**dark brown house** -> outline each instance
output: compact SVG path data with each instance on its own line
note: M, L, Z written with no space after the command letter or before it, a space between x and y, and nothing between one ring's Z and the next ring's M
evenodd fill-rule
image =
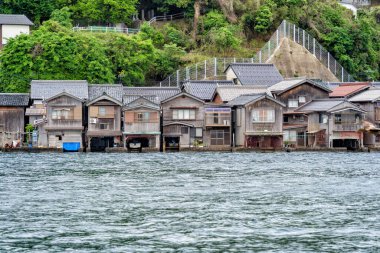
M29 94L6 94L2 93L0 96L0 147L16 147L21 145L24 139L25 125L25 110L29 103Z
M273 95L275 99L285 104L283 121L284 139L284 144L287 145L297 147L307 147L307 129L308 121L307 117L308 115L302 112L296 111L297 108L315 99L320 99L329 98L330 89L322 84L306 79L288 79L269 87L269 90Z
M195 147L204 145L204 108L205 104L203 100L184 92L182 92L161 102L161 104L163 115L163 131L164 149L177 149Z

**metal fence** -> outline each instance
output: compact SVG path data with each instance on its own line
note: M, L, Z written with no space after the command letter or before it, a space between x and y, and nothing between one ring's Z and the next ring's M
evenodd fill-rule
M271 57L276 49L280 46L281 42L284 38L287 38L302 46L312 54L342 82L355 81L352 77L342 66L322 45L317 42L315 38L306 31L287 21L284 20L268 41L252 58L212 58L178 70L163 81L159 82L159 86L180 86L181 81L188 80L219 79L224 79L225 75L224 71L230 63L266 63Z
M185 13L178 13L176 14L169 15L157 16L153 17L152 19L148 21L148 24L151 25L153 23L163 21L163 22L168 21L176 20L179 19L183 19L185 17Z
M139 29L131 28L121 28L115 27L97 26L90 26L86 27L73 27L73 31L78 31L93 32L116 33L134 34L139 32L140 31Z

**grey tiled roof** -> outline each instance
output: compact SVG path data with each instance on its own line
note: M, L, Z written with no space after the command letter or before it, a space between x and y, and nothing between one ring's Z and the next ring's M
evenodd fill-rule
M127 105L136 100L140 98L141 97L143 97L148 100L156 104L159 104L160 102L158 96L154 95L147 95L143 96L137 95L124 95L123 98L123 104L126 105Z
M211 100L216 88L219 86L232 86L234 85L233 81L221 80L190 80L183 84L183 85L186 92L192 95L200 98L203 100Z
M242 95L249 94L253 94L266 93L271 96L269 91L268 91L266 87L248 86L238 86L234 85L236 86L227 86L217 87L216 91L224 102L227 102L233 100L233 99Z
M227 103L227 105L234 106L241 106L246 104L250 102L266 95L265 93L260 93L262 94L243 95L240 96L234 99Z
M374 89L371 89L364 91L361 93L349 99L350 102L370 102L378 100L380 100L380 89L378 88Z
M0 24L9 25L28 25L30 26L35 25L24 15L4 14L0 14Z
M318 112L322 112L327 111L340 104L345 102L345 100L343 99L322 99L318 100L314 100L296 109L296 111L305 112L314 112L312 111Z
M130 95L139 96L157 96L157 101L160 102L181 92L181 90L177 87L123 87L123 97L126 96L132 96ZM123 103L125 104L124 100Z
M94 85L89 85L88 88L88 92L89 100L92 100L97 98L105 94L121 102L122 101L123 93L123 86L120 84L113 84L107 85L101 84L98 84Z
M311 80L305 79L286 79L269 87L268 89L272 92L276 93L288 90L301 84L305 83L309 83L314 85L318 87L327 91L331 91L330 88L325 85L324 84L315 82Z
M270 86L284 80L277 68L272 64L265 64L243 63L234 63L230 64L229 68L231 68L237 77L240 81L242 85L247 85Z
M83 80L32 80L31 83L31 99L47 99L59 94L65 91L66 92L81 99L88 99L88 85L87 81Z
M29 94L13 93L15 94L7 93L0 93L0 106L11 106L9 107L15 106L19 106L21 107L26 106L24 107L28 106L29 102Z

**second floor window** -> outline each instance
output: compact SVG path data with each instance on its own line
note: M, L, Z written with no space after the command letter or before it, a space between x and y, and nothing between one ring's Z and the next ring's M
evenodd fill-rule
M53 109L52 114L52 119L55 120L66 120L73 119L73 111L69 109Z
M254 123L267 122L271 123L275 122L275 113L274 109L256 109L252 111L252 122Z
M335 114L335 124L341 124L342 122L342 115L340 114Z
M138 112L140 113L136 113L135 116L135 121L140 122L148 122L150 118L150 113L148 112Z
M299 103L305 103L306 101L306 97L304 96L299 96Z
M173 119L176 120L195 120L195 110L193 109L174 109L173 112Z
M98 110L99 116L105 116L106 114L106 108L102 106L99 106L99 112Z
M296 108L300 105L299 104L298 100L289 100L288 103L288 107L291 108Z

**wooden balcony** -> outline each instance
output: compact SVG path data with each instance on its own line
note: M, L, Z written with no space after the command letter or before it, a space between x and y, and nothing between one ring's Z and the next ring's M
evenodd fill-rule
M220 115L222 114L216 115L210 114L206 114L205 117L205 126L208 127L213 127L217 126L224 127L222 126L229 127L231 126L231 116L230 114Z
M333 131L357 131L362 128L362 124L353 123L349 123L337 124L335 123L333 127Z

